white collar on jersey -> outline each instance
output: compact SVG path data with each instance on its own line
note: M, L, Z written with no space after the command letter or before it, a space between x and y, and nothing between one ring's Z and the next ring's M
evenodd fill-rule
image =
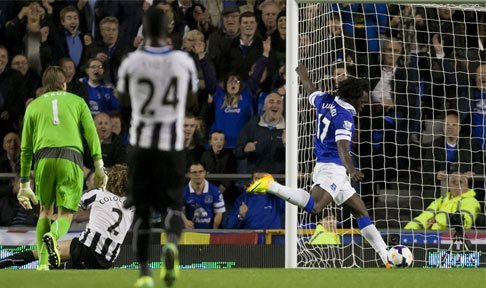
M356 111L354 107L352 105L345 101L341 99L339 98L341 97L336 96L335 101L336 103L352 113L354 115L356 115Z
M148 46L148 45L143 47L143 51L145 51L151 53L162 53L167 52L172 50L171 48L167 46L158 47Z
M208 193L209 191L209 184L207 180L205 180L204 183L204 187L202 193ZM190 193L195 193L195 191L191 184L191 182L189 182L188 185L189 185L189 189Z

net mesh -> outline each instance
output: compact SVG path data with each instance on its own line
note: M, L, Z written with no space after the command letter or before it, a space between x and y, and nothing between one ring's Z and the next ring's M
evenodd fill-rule
M430 230L412 233L404 227L422 212L435 200L445 195L449 188L450 176L455 170L475 176L468 179L468 185L475 190L479 207L473 214L474 222L466 231L467 236L472 239L471 249L481 250L480 244L486 241L484 213L485 138L484 131L486 104L486 4L418 4L414 5L301 3L299 7L298 42L299 62L308 68L311 79L321 91L335 91L340 80L349 76L364 77L370 81L370 104L355 120L357 131L353 137L353 158L357 167L365 174L365 181L355 186L369 209L370 215L378 229L386 236L390 245L401 243L416 251L423 250L422 256L415 259L415 264L428 265L427 248L438 250L453 242L454 229L447 225L439 232ZM330 206L318 217L299 210L298 267L359 267L380 265L378 257L368 244L364 244L351 214L341 207ZM312 170L315 164L313 144L315 113L308 101L308 94L299 85L298 106L298 131L299 187L309 191L312 186ZM341 244L336 245L310 245L309 241L316 224L322 221L323 226L339 235ZM454 133L458 133L456 144L450 146L446 144Z

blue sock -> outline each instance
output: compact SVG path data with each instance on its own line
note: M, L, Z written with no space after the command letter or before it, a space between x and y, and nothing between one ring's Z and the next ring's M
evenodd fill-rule
M308 212L308 213L312 213L313 209L315 204L313 198L311 197L310 196L309 200L304 208L304 210Z
M360 230L361 230L366 227L373 224L369 216L365 216L358 219L357 220L358 226Z

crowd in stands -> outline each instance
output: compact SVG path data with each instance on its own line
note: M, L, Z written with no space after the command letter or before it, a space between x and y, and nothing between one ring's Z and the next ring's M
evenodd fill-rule
M3 142L3 150L0 156L0 173L17 173L19 169L20 138L22 133L22 120L26 105L42 94L41 74L49 65L59 65L68 77L67 90L83 98L91 111L102 146L103 161L107 167L125 162L128 147L129 113L118 101L115 90L120 63L129 52L143 48L142 15L151 5L163 10L170 20L170 45L191 54L198 69L199 84L197 103L188 107L184 128L188 175L190 179L186 191L186 228L281 228L281 203L273 199L262 199L260 195L241 196L244 190L238 182L227 180L208 182L204 177L206 173L285 173L285 147L286 143L285 106L286 13L284 0L149 0L131 1L71 0L20 1L0 1L0 138ZM359 134L353 147L357 161L366 178L361 187L361 194L375 195L380 185L391 176L425 180L419 184L436 186L451 173L458 170L471 176L484 176L486 158L486 13L407 5L357 4L335 4L327 37L334 65L321 68L333 81L332 86L319 88L333 90L339 87L339 82L351 75L370 79L371 102L356 120ZM12 206L7 210L1 208L0 226L34 223L13 199L18 188L15 181L0 179L0 207ZM425 140L423 120L445 119L445 136L431 141ZM310 34L302 33L299 39L301 48L299 54L303 62L322 60L312 53L316 40ZM267 202L278 211L271 212L272 221L265 223L249 219L262 216L253 212ZM319 5L308 5L308 20L322 12ZM93 164L85 158L84 169L86 178L92 173ZM484 200L484 179L481 185L474 184L479 191L477 200Z

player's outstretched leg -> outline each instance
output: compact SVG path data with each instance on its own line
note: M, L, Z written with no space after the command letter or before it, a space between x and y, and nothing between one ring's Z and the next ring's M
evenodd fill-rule
M162 258L164 262L164 266L161 270L161 277L165 283L167 287L172 287L175 281L179 276L179 259L177 246L173 243L167 243L163 248L162 254Z
M310 213L313 213L314 207L314 200L306 190L295 188L290 188L280 184L275 181L271 174L266 174L261 178L256 180L248 187L247 192L263 193L268 192L273 194L305 210Z
M49 264L55 268L60 267L61 262L61 258L58 247L57 241L53 235L51 235L53 234L49 232L45 234L44 233L42 240L47 250Z

